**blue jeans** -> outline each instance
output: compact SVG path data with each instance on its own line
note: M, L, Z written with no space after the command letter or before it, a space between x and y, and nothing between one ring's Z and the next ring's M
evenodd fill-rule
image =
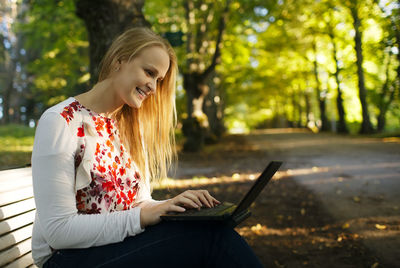
M151 267L228 267L262 267L262 265L252 250L243 238L231 227L213 223L204 223L162 222L157 225L146 227L146 230L142 233L132 237L128 237L122 242L84 249L65 249L54 252L52 256L44 265L45 268L50 267L142 267L150 268Z

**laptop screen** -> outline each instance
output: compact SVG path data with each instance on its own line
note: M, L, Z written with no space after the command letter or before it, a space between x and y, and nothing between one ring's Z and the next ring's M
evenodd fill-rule
M252 203L257 197L279 168L282 164L282 162L278 161L273 161L269 163L269 164L258 178L251 188L239 204L233 213L233 215L236 215L249 208Z

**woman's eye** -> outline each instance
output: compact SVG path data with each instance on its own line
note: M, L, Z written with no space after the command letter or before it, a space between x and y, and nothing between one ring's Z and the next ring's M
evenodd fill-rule
M151 76L152 78L154 74L151 70L150 70L146 70L147 74Z

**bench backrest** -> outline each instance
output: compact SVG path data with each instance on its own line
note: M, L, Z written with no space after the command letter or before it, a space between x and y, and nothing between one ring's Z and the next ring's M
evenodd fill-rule
M0 171L0 267L23 267L34 266L31 253L31 241L32 229L35 213L35 205L33 197L32 180L32 175L31 168L21 168L9 170Z

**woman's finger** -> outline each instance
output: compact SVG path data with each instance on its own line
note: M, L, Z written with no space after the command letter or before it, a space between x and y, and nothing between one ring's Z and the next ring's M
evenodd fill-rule
M213 200L216 199L212 197L207 190L201 190L204 195L207 199L210 204L212 204L212 207L214 207L214 203Z
M182 212L186 211L186 209L180 206L172 204L173 205L169 206L168 210L165 212Z
M211 205L207 199L204 195L205 194L199 193L199 198L202 202L204 204L208 206L209 207L211 207Z
M191 199L185 196L180 196L180 199L179 197L178 203L183 204L181 205L186 205L193 208L199 208L199 205L197 204Z
M167 203L163 208L163 213L172 212L184 212L186 210L185 208L175 204L176 201L174 199L170 199Z
M202 203L199 198L195 191L188 190L181 194L184 196L190 199L194 202L200 207L202 206Z
M219 204L221 204L221 202L214 198L213 199L214 203Z

